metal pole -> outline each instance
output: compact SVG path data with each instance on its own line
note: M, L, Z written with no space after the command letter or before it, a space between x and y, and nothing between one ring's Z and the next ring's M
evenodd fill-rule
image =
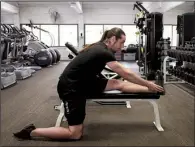
M195 12L195 1L194 4L193 12Z
M141 45L140 40L141 42L141 35L139 33L139 37L138 50L138 63L140 60L140 55ZM139 67L139 73L140 71L140 65Z

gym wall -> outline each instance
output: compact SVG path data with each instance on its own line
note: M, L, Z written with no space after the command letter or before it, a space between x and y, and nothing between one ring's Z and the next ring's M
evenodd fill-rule
M14 20L13 17L15 17L11 14L1 14L1 23L8 24L14 24Z
M90 3L83 3L83 8L84 12L83 17L83 23L89 24L133 24L135 16L136 11L133 10L129 5L125 4L115 3L117 4L101 3L97 4L92 2ZM29 19L31 19L34 23L38 24L49 23L49 24L53 23L50 18L49 12L47 11L51 8L54 8L59 12L60 16L59 20L55 23L61 24L64 24L79 23L79 15L78 13L73 10L75 9L70 8L69 4L65 4L63 3L62 5L58 4L59 5L39 5L37 4L29 6L27 5L21 5L20 8L20 23L29 23ZM177 22L177 15L181 14L186 12L184 10L174 11L175 10L167 12L164 15L164 24L176 24Z
M84 31L84 24L133 24L135 16L136 10L135 12L132 8L132 4L130 5L126 3L118 3L112 4L104 2L100 3L96 3L92 2L83 3L83 11L84 11L83 15L78 14L75 10L70 7L69 3L60 3L60 2L53 4L47 4L40 2L31 2L27 3L21 4L19 6L20 11L19 16L20 16L19 20L20 24L24 24L29 23L29 19L30 21L31 19L34 24L54 24L51 19L49 13L49 8L53 8L60 14L60 18L56 21L56 24L78 24L79 28L79 34L83 33ZM171 24L176 25L177 23L177 15L183 14L183 13L191 11L191 10L181 8L182 9L172 9L171 11L164 13L164 17L163 15L164 20L164 24ZM16 20L15 21L16 17L12 15L4 14L1 17L1 19L2 23L15 24ZM67 55L68 54L64 49L64 47L60 47L60 52L64 52L61 54L63 55L62 59L67 60L68 60ZM79 38L79 47L80 49L84 42L84 38L80 37Z

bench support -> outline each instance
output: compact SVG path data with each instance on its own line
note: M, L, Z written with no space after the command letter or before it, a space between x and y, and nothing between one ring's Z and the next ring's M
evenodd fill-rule
M126 101L126 106L127 108L131 108L130 101Z
M116 100L119 101L124 101L122 102L126 101L127 107L127 108L131 108L130 101L143 101L141 102L145 101L150 102L152 104L154 113L154 122L153 122L156 127L158 131L164 131L164 130L161 125L159 111L158 105L155 99L92 99L92 101L103 101L107 102ZM60 126L62 121L66 121L66 119L64 115L64 105L62 101L61 105L57 106L54 106L55 111L56 110L59 110L60 112L57 118L57 120L55 126L58 127Z

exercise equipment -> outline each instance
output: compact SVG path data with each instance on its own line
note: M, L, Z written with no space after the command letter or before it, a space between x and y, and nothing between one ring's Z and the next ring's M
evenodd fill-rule
M162 38L163 34L163 14L158 12L154 12L150 13L143 7L142 3L138 2L137 1L135 5L134 3L134 9L136 8L142 13L142 17L139 17L137 21L135 17L135 22L134 22L139 29L141 34L141 35L145 34L145 40L146 38L144 49L144 67L143 65L145 75L149 75L158 70L161 70L162 65L162 61L159 54L156 46L158 41ZM140 48L142 48L143 44L142 43ZM145 23L145 27L144 25ZM154 80L154 77L153 78Z
M38 39L33 33L31 34L27 31L24 29L22 30L26 31L30 36L30 39L28 40L26 44L27 44L27 48L26 53L29 54L29 52L33 52L31 53L31 57L30 59L34 61L34 63L42 67L46 67L50 65L52 65L53 65L59 62L61 58L61 55L57 48L50 47L41 41L38 40ZM42 31L49 33L49 32L45 30L38 27L34 26L32 24L28 25L26 25L32 28L41 30ZM43 50L48 50L50 53L52 57L52 58L48 54L48 52L44 52ZM51 64L50 63L50 59L52 59L52 60ZM46 55L46 57L43 56Z
M37 52L34 56L34 62L38 65L42 67L47 67L51 65L53 60L52 55L49 50L42 49L41 51Z
M11 72L15 72L16 78L18 80L20 80L28 78L32 76L32 72L33 74L35 71L29 68L25 68L22 63L20 63L21 58L20 58L23 51L23 39L25 36L25 35L18 31L17 28L13 27L9 25L2 25L2 27L4 27L8 29L10 31L4 32L1 33L8 33L2 35L10 41L5 42L6 44L6 48L4 53L4 57L6 53L7 58L10 53L12 54L7 59L7 60L3 62L2 66L5 72L6 71ZM9 71L7 70L9 67Z
M179 46L183 46L181 47L185 46L185 45L187 41L191 41L191 38L195 37L195 12L188 12L190 13L185 13L181 15L178 15L177 18L177 32L179 40L178 45Z
M57 64L61 59L61 55L60 52L56 49L53 50L56 52L57 59L56 60Z
M52 64L56 64L57 62L57 55L55 51L53 49L49 48L48 47L48 51L51 53L52 57Z
M174 66L176 67L171 66L170 68L169 66L168 72L173 75L193 85L195 85L195 68L186 68L179 66Z
M127 108L131 108L130 101L139 101L143 102L146 101L151 103L153 107L154 111L154 118L155 116L154 124L156 127L158 131L164 131L164 130L161 125L160 118L160 117L157 100L159 100L161 95L163 95L163 93L124 93L120 91L114 90L112 91L103 92L103 93L99 95L95 95L87 98L88 101L95 101L95 102L99 101L104 102L117 101L124 101L128 102L127 104ZM66 117L64 115L64 104L63 102L59 105L54 106L54 109L59 111L60 112L57 118L55 126L58 127L60 126L62 121L66 121ZM162 77L162 75L158 73L157 73L156 77L161 78L156 80L156 82L161 81ZM161 86L163 86L162 84Z
M3 89L11 86L17 83L16 74L14 71L10 71L6 70L7 69L3 67L2 64L1 65L1 89ZM5 60L7 60L9 51L7 50L5 49L7 49L6 44L7 46L6 41L10 41L7 37L5 40L2 35L3 35L1 31L1 62L2 63ZM4 67L9 67L7 66L6 66Z
M184 46L181 45L176 47L176 49L172 49L167 51L168 58L172 58L176 60L176 64L175 66L171 66L167 68L168 73L176 77L177 78L181 79L182 81L190 84L195 85L195 49L194 38L192 38L191 41L187 41ZM166 73L165 69L164 72Z

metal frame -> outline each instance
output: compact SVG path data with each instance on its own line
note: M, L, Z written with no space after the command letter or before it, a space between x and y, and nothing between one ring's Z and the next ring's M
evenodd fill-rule
M163 72L164 76L163 74L164 78L163 76L164 80L164 84L174 84L179 83L177 84L182 83L187 83L183 80L179 80L180 79L176 78L178 80L174 81L168 82L167 79L167 75L168 73L167 68L166 64L167 66L166 62L167 64L168 59L175 59L168 56L166 56L163 61Z
M126 106L127 108L131 108L130 101L137 101L148 102L153 106L154 116L154 122L153 122L159 132L164 131L164 130L161 125L159 110L158 106L157 101L156 99L151 99L153 98L149 99L145 100L147 99L88 99L88 101L97 101L95 102L100 101L109 102L116 101L116 100L120 102L121 101L126 101L127 105ZM58 127L61 125L62 121L66 121L66 117L64 115L64 104L62 101L61 104L57 106L54 106L54 109L60 111L60 112L57 118L55 126Z

